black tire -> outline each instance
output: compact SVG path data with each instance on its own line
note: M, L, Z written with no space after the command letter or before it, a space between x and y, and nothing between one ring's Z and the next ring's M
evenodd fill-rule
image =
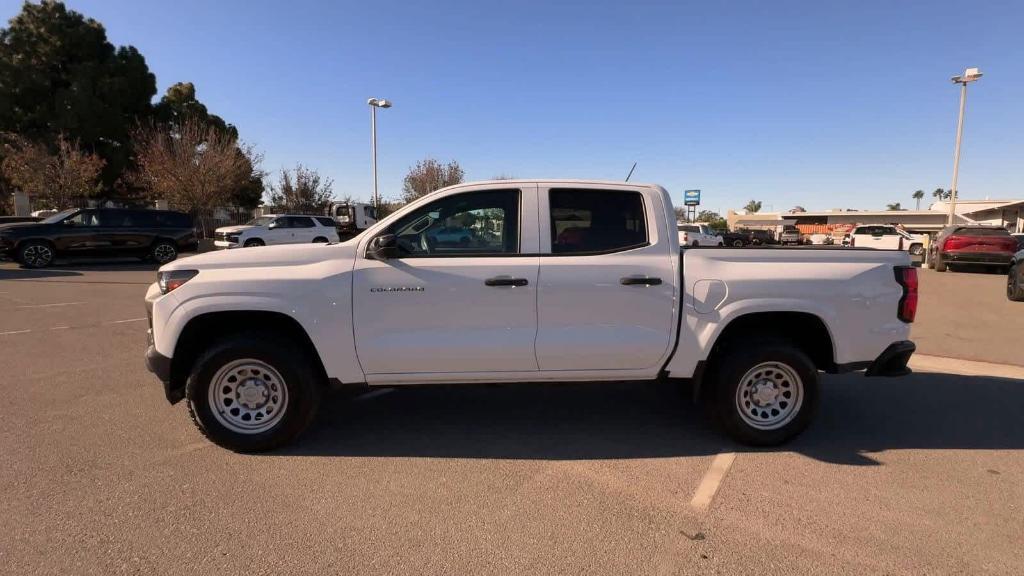
M695 241L690 245L693 247L698 247L699 245L700 244L696 241Z
M176 245L173 242L165 240L160 240L153 245L150 251L149 258L158 264L162 265L173 261L177 258L178 252Z
M793 343L780 339L765 339L730 344L715 356L709 375L714 394L714 407L718 420L731 437L741 443L753 446L775 446L788 441L806 428L816 412L819 395L818 372L810 358ZM755 404L753 389L759 394L763 385L766 396L774 394L774 398L762 405ZM764 425L754 426L750 420L764 421ZM750 410L752 414L741 414L740 410ZM775 418L781 418L776 422L770 422Z
M312 243L327 243L328 239L325 237L320 236L313 239Z
M55 250L52 244L46 241L40 240L30 240L22 243L18 248L16 255L16 260L23 266L27 268L44 268L52 264L55 259Z
M311 423L315 417L324 384L321 377L313 367L315 360L305 351L294 344L268 333L246 333L227 337L217 342L194 363L186 385L186 402L191 418L201 433L217 445L237 452L248 453L272 450L294 441ZM216 397L218 390L210 390L222 371L240 363L244 366L254 365L253 360L278 374L272 377L264 367L262 378L257 370L253 379L258 382L259 390L266 394L264 411L272 399L282 398L277 415L264 414L269 419L278 418L270 428L248 432L232 429L224 421L239 420L239 415L230 416L221 410L221 417L215 414L217 399L211 406L211 396ZM245 402L238 389L236 408L224 408L229 411L237 411ZM272 389L282 396L275 396L271 388L275 384L281 387ZM259 425L258 418L252 419L253 425ZM248 384L246 379L239 387Z
M934 262L934 267L937 272L945 272L947 269L947 265L942 259L940 255L936 255Z
M253 238L245 241L243 245L245 248L265 246L265 242L258 238Z
M924 253L924 249L923 245L919 243L915 243L910 246L909 250L909 254L913 256L922 256Z
M1019 263L1010 267L1008 272L1007 293L1007 298L1011 301L1015 301L1019 302L1024 301L1024 279L1021 278L1024 276L1024 267Z
M743 241L738 239L732 242L732 246L735 247L743 247L744 245Z

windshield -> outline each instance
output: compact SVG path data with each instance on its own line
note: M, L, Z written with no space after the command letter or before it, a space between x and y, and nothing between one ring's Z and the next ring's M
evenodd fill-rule
M251 226L267 226L273 219L273 217L267 216L260 216L249 221L244 225Z
M72 214L78 211L77 209L69 209L57 213L41 221L41 223L46 224L54 224L60 222Z

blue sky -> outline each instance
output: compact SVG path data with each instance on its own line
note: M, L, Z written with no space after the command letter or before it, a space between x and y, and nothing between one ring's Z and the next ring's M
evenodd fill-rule
M471 180L509 174L519 177L624 178L634 160L639 163L632 180L664 184L678 202L685 188L703 189L704 207L723 212L754 198L773 209L876 208L897 200L912 206L911 192L950 186L958 95L948 78L968 66L980 66L986 77L970 87L960 181L962 197L1024 197L1024 42L1020 42L1024 5L1019 2L787 2L404 2L68 0L67 5L103 22L113 43L136 45L146 58L162 92L175 81L194 81L201 100L265 153L264 169L272 171L301 162L335 179L335 194L368 198L372 189L367 97L389 97L396 106L378 115L381 192L396 198L406 169L424 156L459 160ZM0 18L16 14L21 2L0 0Z

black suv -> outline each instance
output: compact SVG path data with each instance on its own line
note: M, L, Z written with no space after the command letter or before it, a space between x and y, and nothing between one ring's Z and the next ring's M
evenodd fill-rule
M40 268L50 265L56 258L125 256L152 259L161 265L174 260L180 252L195 251L198 244L191 217L187 214L171 211L140 209L73 209L60 212L39 222L0 225L0 254L6 254L28 268Z

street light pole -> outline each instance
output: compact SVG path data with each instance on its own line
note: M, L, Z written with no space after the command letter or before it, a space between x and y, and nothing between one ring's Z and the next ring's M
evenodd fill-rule
M955 223L955 211L958 189L958 174L963 127L967 90L967 84L980 78L983 74L976 68L968 68L963 75L954 77L950 80L961 85L960 104L954 156L952 183L950 191L950 197L947 224L951 225Z
M386 99L370 98L367 102L371 110L371 141L373 174L373 202L375 209L379 210L380 206L380 201L378 189L377 152L376 139L376 108L390 108L393 104Z

